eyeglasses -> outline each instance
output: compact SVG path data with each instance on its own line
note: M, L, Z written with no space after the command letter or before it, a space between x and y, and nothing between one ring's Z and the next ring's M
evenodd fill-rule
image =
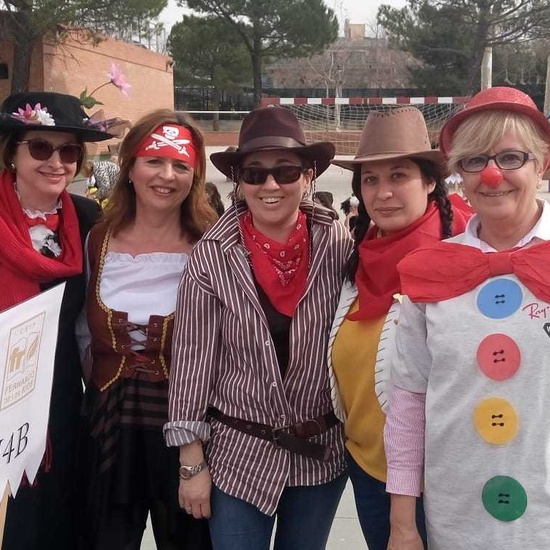
M295 165L284 165L272 168L254 167L244 167L240 169L239 178L246 183L252 185L260 185L266 182L268 175L272 175L277 184L288 184L293 183L298 180L301 174L307 171L304 167Z
M464 172L471 173L476 173L482 171L487 166L489 161L493 160L500 169L505 170L513 170L521 168L528 160L536 159L535 154L516 150L508 150L500 152L495 155L473 155L467 156L459 160L458 164Z
M38 138L33 139L18 141L19 144L27 144L31 157L36 160L43 161L51 158L55 151L59 151L59 156L62 162L69 164L78 162L82 158L84 153L83 146L77 143L65 143L59 146L55 147L48 141Z

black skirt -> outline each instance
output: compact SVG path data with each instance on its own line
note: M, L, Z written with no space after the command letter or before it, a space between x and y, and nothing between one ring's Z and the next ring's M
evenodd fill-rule
M81 548L87 550L139 549L147 517L150 512L157 548L175 550L211 550L207 520L196 520L180 509L178 501L178 488L179 448L166 447L161 428L167 417L167 381L155 383L137 379L124 379L116 382L102 393L90 386L86 391L85 407L88 429L85 435L86 444L81 447L87 449L83 459L86 463L84 483L87 489L87 501L81 524Z

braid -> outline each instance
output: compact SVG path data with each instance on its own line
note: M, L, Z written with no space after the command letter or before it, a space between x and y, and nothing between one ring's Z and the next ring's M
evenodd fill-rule
M429 195L435 202L439 212L442 228L442 240L452 236L452 228L453 214L451 202L448 198L447 190L443 180L438 180L434 191Z
M452 227L453 215L452 206L449 200L441 166L431 161L425 159L411 158L420 168L422 174L427 182L435 182L435 187L428 197L429 201L434 200L439 212L442 227L441 238L445 239L452 236Z
M359 246L363 240L370 226L371 219L366 210L361 193L361 175L360 166L354 170L352 182L352 189L355 196L359 201L357 221L353 232L354 244L352 252L344 267L344 278L351 283L355 283L355 277L359 264Z

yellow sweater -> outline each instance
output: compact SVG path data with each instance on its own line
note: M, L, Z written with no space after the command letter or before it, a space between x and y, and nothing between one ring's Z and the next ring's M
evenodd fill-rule
M345 319L339 329L332 348L332 361L347 419L345 426L346 446L353 458L368 474L381 481L386 482L386 462L383 439L383 431L385 419L375 392L375 363L382 329L386 315L376 319L365 321L352 321ZM357 298L348 313L358 310Z

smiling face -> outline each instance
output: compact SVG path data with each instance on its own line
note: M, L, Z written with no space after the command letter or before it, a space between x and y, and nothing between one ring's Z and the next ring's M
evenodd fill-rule
M76 174L77 168L77 162L68 163L62 162L58 151L54 151L50 158L43 160L37 160L32 157L27 143L21 143L17 146L12 162L15 167L17 188L22 205L27 208L43 211L47 211L54 207L60 195L72 181ZM21 140L41 139L48 142L55 148L67 143L79 143L74 134L65 132L32 130L25 133Z
M435 182L427 182L423 176L419 166L409 158L402 158L364 163L361 168L361 193L364 205L371 219L384 236L404 229L413 223L425 213L428 202L428 195L435 189Z
M458 169L464 181L464 192L474 210L480 217L482 227L484 221L489 222L505 223L509 227L531 220L535 220L538 215L538 207L536 201L537 190L541 180L543 170L535 160L530 159L520 168L513 170L502 170L502 179L496 187L482 183L481 172L475 173L468 173ZM515 133L511 132L506 134L485 154L492 155L506 151L516 150L528 152L525 146ZM488 167L496 167L494 160L490 160Z
M308 170L299 175L296 180L290 183L284 183L278 184L272 174L268 175L263 183L256 185L246 183L240 177L239 188L251 213L254 225L264 235L285 243L298 217L299 206L303 196L309 189L312 177L312 170ZM287 166L303 166L303 159L296 154L282 150L252 153L243 160L241 171L246 168L271 168Z
M136 197L136 213L143 209L169 212L178 210L189 194L193 183L194 172L190 165L180 160L161 157L137 157L129 172L129 176L134 185Z

